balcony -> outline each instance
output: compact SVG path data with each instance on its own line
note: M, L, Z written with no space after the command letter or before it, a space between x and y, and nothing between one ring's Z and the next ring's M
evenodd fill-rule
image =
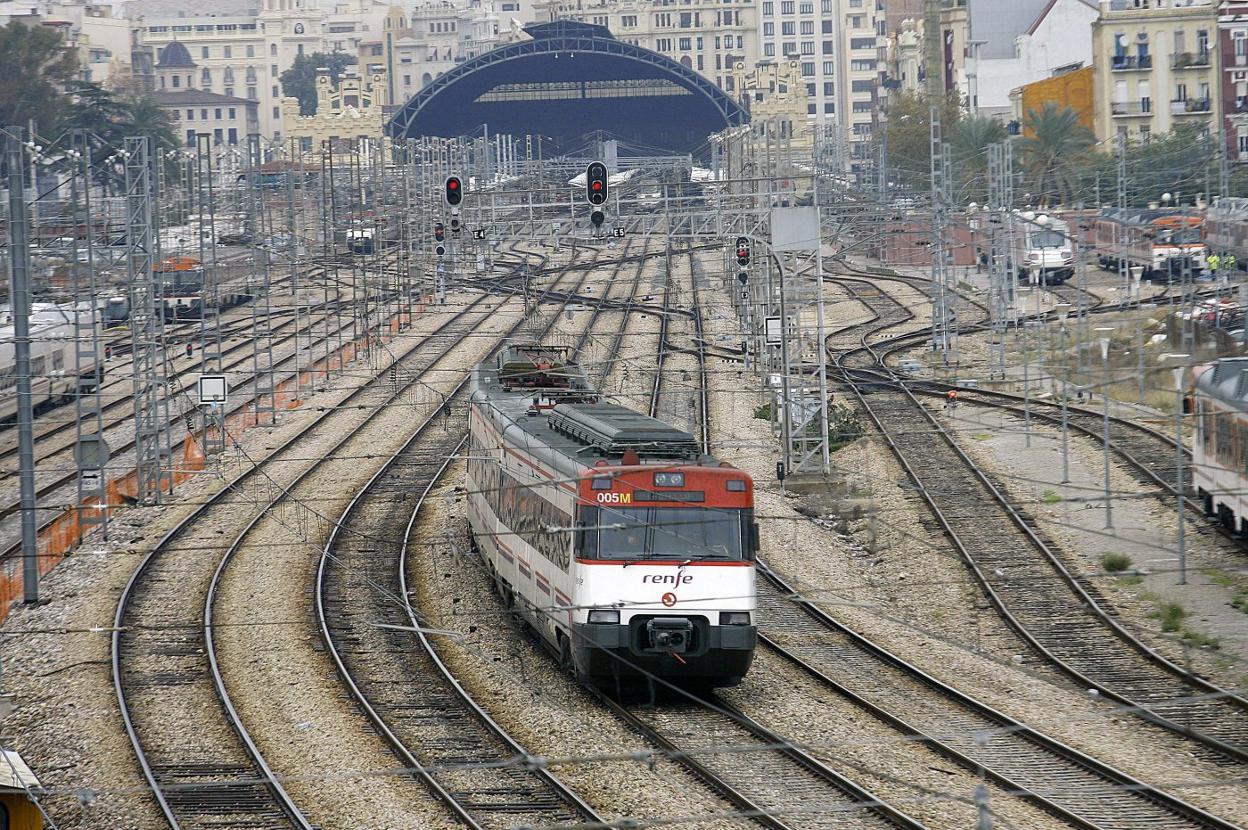
M1203 114L1211 112L1212 108L1212 101L1208 98L1202 99L1192 99L1174 100L1170 102L1171 110L1171 115L1180 115Z
M1151 100L1146 99L1136 102L1111 102L1111 114L1115 117L1150 117L1152 114Z
M1211 67L1211 53L1207 50L1194 53L1190 52L1181 52L1173 55L1171 65L1173 69L1205 69Z
M1151 70L1152 66L1152 55L1141 55L1137 56L1127 55L1114 55L1111 59L1111 67L1112 71L1144 71Z

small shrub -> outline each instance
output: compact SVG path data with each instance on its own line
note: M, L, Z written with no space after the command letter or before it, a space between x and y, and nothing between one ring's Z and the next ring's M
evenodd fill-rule
M1062 497L1053 491L1045 489L1041 497L1041 501L1045 504L1055 504L1062 501Z
M1140 585L1143 581L1143 577L1134 573L1127 573L1119 576L1118 579L1118 584L1122 586L1131 587Z
M1153 616L1161 621L1161 631L1172 633L1180 630L1182 622L1189 613L1177 602L1166 602L1159 605Z
M1183 641L1191 645L1202 648L1207 648L1211 650L1218 650L1220 647L1220 640L1216 637L1211 636L1184 627L1181 637Z
M1130 557L1121 553L1104 553L1101 558L1101 564L1105 571L1111 573L1116 573L1125 571L1131 566L1132 562Z
M1230 603L1233 608L1244 613L1248 613L1248 589L1241 589L1235 594Z
M990 440L993 436L988 433L977 433L972 436L974 440L979 441L985 441Z
M754 409L754 418L764 420L770 421L772 416L770 404L765 404Z

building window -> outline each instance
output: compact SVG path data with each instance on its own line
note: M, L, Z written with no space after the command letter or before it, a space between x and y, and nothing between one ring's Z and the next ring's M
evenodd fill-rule
M222 117L222 108L214 108L214 115L215 119L220 120Z
M210 59L210 50L208 46L202 46L201 49L201 59Z
M785 15L790 15L794 14L795 8L795 0L782 0L781 5L781 13Z
M249 84L253 84L257 82L257 72L255 66L248 66L245 71L245 81Z
M874 82L869 80L853 80L851 83L851 91L859 93L867 92L868 93L872 91L874 86Z
M834 95L834 86L833 82L824 82L823 87L823 95L826 97L830 97Z
M254 45L248 45L245 47L246 51L246 57L250 58L255 57L255 52Z
M273 112L273 119L280 119L281 115L279 106L275 106L272 108Z
M802 62L801 67L801 73L803 77L813 77L815 74L815 62Z
M815 51L813 41L803 41L801 44L801 54L806 56L814 55Z
M831 76L835 75L835 69L833 61L823 61L823 74L826 76Z
M223 57L228 59L232 57L232 47L228 46L223 46Z
M834 103L826 102L824 104L824 114L834 114L835 110L835 106Z
M826 41L822 41L822 55L834 55L834 41Z
M794 36L796 32L795 23L791 21L786 21L782 23L782 35L787 36Z
M228 107L228 117L232 120L236 119L236 108L232 107Z
M803 15L809 15L813 14L813 0L802 0L799 6L799 13Z
M772 0L766 0L762 4L762 14L765 16L772 16L774 13L774 5Z
M813 115L817 114L817 104L813 103L808 103L808 114Z
M621 24L623 28L635 28L637 25L637 16L633 15L625 15L621 17Z
M273 64L270 66L271 76L274 78L278 78L280 73L279 74L279 69L277 64Z
M210 87L212 82L211 71L208 67L201 70L201 86L206 88Z
M691 38L686 37L678 38L679 49L683 51L689 51L691 48Z
M186 109L186 116L185 120L190 121L194 120L194 109Z
M278 85L273 85L271 88L271 95L274 99L280 97L280 93Z
M764 57L775 57L775 43L764 43Z
M236 128L229 128L227 134L228 138L227 139L229 144L234 145L238 144L238 134Z
M177 74L172 77L172 86L175 88L180 88L180 84L181 78Z
M814 22L809 20L801 21L800 27L802 35L814 35Z
M186 145L189 147L195 146L196 140L196 135L194 129L187 129L186 132Z
M247 86L247 98L254 101L258 100L258 96L257 87L253 86Z
M208 109L203 107L200 111L200 120L208 120Z
M270 43L270 56L277 56L278 52L276 43Z

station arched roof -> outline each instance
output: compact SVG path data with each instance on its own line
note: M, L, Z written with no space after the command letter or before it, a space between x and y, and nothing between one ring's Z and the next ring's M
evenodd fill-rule
M388 123L387 130L395 138L472 135L480 133L484 124L493 133L542 135L553 141L552 154L580 144L586 136L599 130L623 141L662 151L686 152L703 143L713 133L748 121L748 114L736 101L696 71L663 55L613 38L607 27L568 21L530 25L525 30L533 39L505 45L470 60L440 76L405 103Z

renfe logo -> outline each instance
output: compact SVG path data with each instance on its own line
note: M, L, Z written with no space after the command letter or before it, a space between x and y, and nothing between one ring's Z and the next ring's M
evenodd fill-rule
M676 586L691 583L694 576L687 574L647 574L642 577L642 583L660 584Z
M596 498L599 503L608 504L628 504L632 503L632 493L608 493L598 493Z

